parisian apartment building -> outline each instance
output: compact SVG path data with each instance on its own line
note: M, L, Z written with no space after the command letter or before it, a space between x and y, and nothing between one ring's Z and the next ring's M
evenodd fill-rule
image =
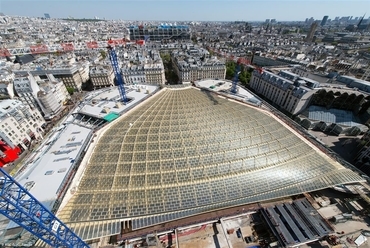
M264 70L261 74L259 71L255 70L252 74L250 82L250 87L258 94L263 96L289 113L294 115L299 113L305 109L308 105L312 96L317 90L319 86L318 82L308 78L302 77L289 71L281 71L277 74Z
M57 80L54 76L50 74L46 75L46 79L42 79L38 76L34 76L31 74L23 76L18 76L13 80L15 94L18 98L21 101L32 109L36 109L41 112L45 119L51 119L56 115L61 112L65 103L70 99L70 95L67 90L64 84L61 80Z
M138 47L134 47L126 51L120 55L120 60L122 64L121 69L122 76L125 84L143 84L160 85L165 84L165 72L163 62L158 51L153 49L143 49Z
M14 89L13 85L14 77L15 77L13 72L12 71L8 69L3 68L1 69L0 70L0 100L6 99L10 99L14 97Z
M182 49L172 51L171 55L174 68L179 78L180 83L189 82L204 79L225 79L226 73L226 67L225 62L221 61L216 57L211 56L209 52L205 49L193 46L192 44L182 45Z
M101 65L97 65L95 66L91 66L90 69L89 75L91 83L94 89L98 89L108 87L115 86L114 82L115 76L113 70L111 66Z
M27 150L32 140L37 140L43 138L43 130L42 128L45 123L45 121L40 112L36 109L24 104L21 100L7 99L0 101L0 127L1 137L5 140L9 140L14 146L18 146L22 150Z
M53 60L49 58L41 59L38 60L37 63L27 64L23 66L19 69L14 71L15 75L24 75L29 73L35 76L44 76L48 74L52 75L57 79L61 80L67 88L71 88L77 91L81 91L82 85L89 80L90 65L90 61L76 61L76 58L72 56L73 57L59 58L57 60Z

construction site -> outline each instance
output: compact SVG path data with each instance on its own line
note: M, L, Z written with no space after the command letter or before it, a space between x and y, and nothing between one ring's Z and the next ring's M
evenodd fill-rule
M0 108L3 117L8 117L0 132L0 247L124 248L276 248L331 248L370 247L370 179L366 172L370 159L367 137L368 133L369 81L370 69L366 52L369 48L368 19L354 16L329 18L330 13L319 23L312 17L304 22L283 23L273 18L262 22L222 22L182 21L167 23L99 19L51 18L47 12L41 17L8 16L5 8L0 14L1 99L15 99L27 102L31 110L41 109L45 115L32 115L7 105ZM161 18L166 18L166 13L178 14L178 5L174 12L162 8ZM356 159L364 164L359 167L351 164ZM361 112L367 120L353 117ZM62 104L71 103L63 111ZM39 123L30 122L40 117ZM233 11L234 20L239 11ZM159 8L158 1L152 7Z
M58 216L73 229L76 234L84 240L92 240L110 236L123 234L155 225L226 208L290 196L326 188L336 185L364 181L362 177L330 158L303 138L277 118L266 111L218 96L210 92L188 87L172 89L167 87L156 94L96 133L95 145L90 147L81 165L83 172L75 177L74 192L67 197L58 212Z
M198 87L187 85L170 86L158 89L154 86L125 86L127 103L116 104L121 98L117 88L97 91L87 96L65 121L52 137L36 153L17 177L23 186L31 180L36 183L28 190L43 204L47 203L59 219L48 223L53 226L64 223L66 227L56 227L61 233L70 231L93 248L108 244L135 247L145 246L164 247L243 247L263 246L277 242L288 248L324 239L335 230L330 224L325 232L312 229L313 223L327 223L326 219L306 220L304 216L316 213L313 206L311 214L299 209L301 222L296 222L298 212L286 212L280 226L287 225L286 229L280 232L274 231L274 224L259 211L267 209L262 203L284 199L290 202L297 196L305 197L302 193L313 192L341 185L355 184L366 181L359 173L335 160L292 127L276 116L252 94L241 90L229 98L226 90L209 89L210 81L198 82ZM291 233L294 228L311 230L311 235L298 238ZM42 170L36 169L42 162L41 157L59 164L50 164ZM264 226L258 230L266 233L257 235L253 222ZM6 227L9 231L20 227L11 221ZM40 239L36 246L47 247L47 243ZM68 158L71 164L67 167L60 162ZM27 236L7 231L3 235ZM48 194L40 189L53 185ZM229 81L221 84L231 86ZM274 205L274 209L282 208Z

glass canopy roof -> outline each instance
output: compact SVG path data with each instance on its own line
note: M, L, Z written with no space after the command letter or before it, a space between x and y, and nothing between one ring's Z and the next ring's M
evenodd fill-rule
M96 146L76 192L58 217L70 225L81 238L89 239L118 233L120 220L128 218L132 219L132 230L221 208L273 199L329 187L334 185L362 181L361 177L320 153L271 116L255 108L244 105L192 88L184 89L164 89L117 121L101 136Z

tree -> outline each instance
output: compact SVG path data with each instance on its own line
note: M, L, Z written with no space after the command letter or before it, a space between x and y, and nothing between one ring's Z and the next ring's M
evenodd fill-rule
M167 63L171 61L171 57L170 54L166 53L160 53L160 55L163 61L163 63Z
M251 74L253 70L249 70L247 69L243 66L241 66L241 71L239 75L239 81L242 83L240 84L247 87L249 83L251 76Z
M226 62L226 79L232 80L234 76L236 68L236 63L233 61L230 61Z
M235 69L231 68L227 68L226 71L226 79L232 80L235 73Z
M74 88L70 87L66 87L67 90L70 95L73 95L75 90Z
M238 78L238 79L241 83L243 86L247 86L250 80L251 76L251 70L247 70L242 64L240 67L240 72ZM236 62L232 61L228 61L226 64L226 79L231 80L233 80L235 75L236 67L237 66Z
M244 70L243 69L239 75L239 81L240 81L242 85L247 85L247 71Z
M107 56L107 52L104 50L100 50L100 54L101 54L103 61Z
M179 82L179 78L174 69L172 63L170 54L166 53L160 53L164 66L165 70L165 76L167 83L172 84L176 84Z

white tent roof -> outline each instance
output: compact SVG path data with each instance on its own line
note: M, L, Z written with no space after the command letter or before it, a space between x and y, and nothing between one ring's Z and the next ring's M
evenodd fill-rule
M367 238L363 235L362 234L358 237L357 237L355 241L354 241L357 246L359 246L363 244L363 243L367 241Z

